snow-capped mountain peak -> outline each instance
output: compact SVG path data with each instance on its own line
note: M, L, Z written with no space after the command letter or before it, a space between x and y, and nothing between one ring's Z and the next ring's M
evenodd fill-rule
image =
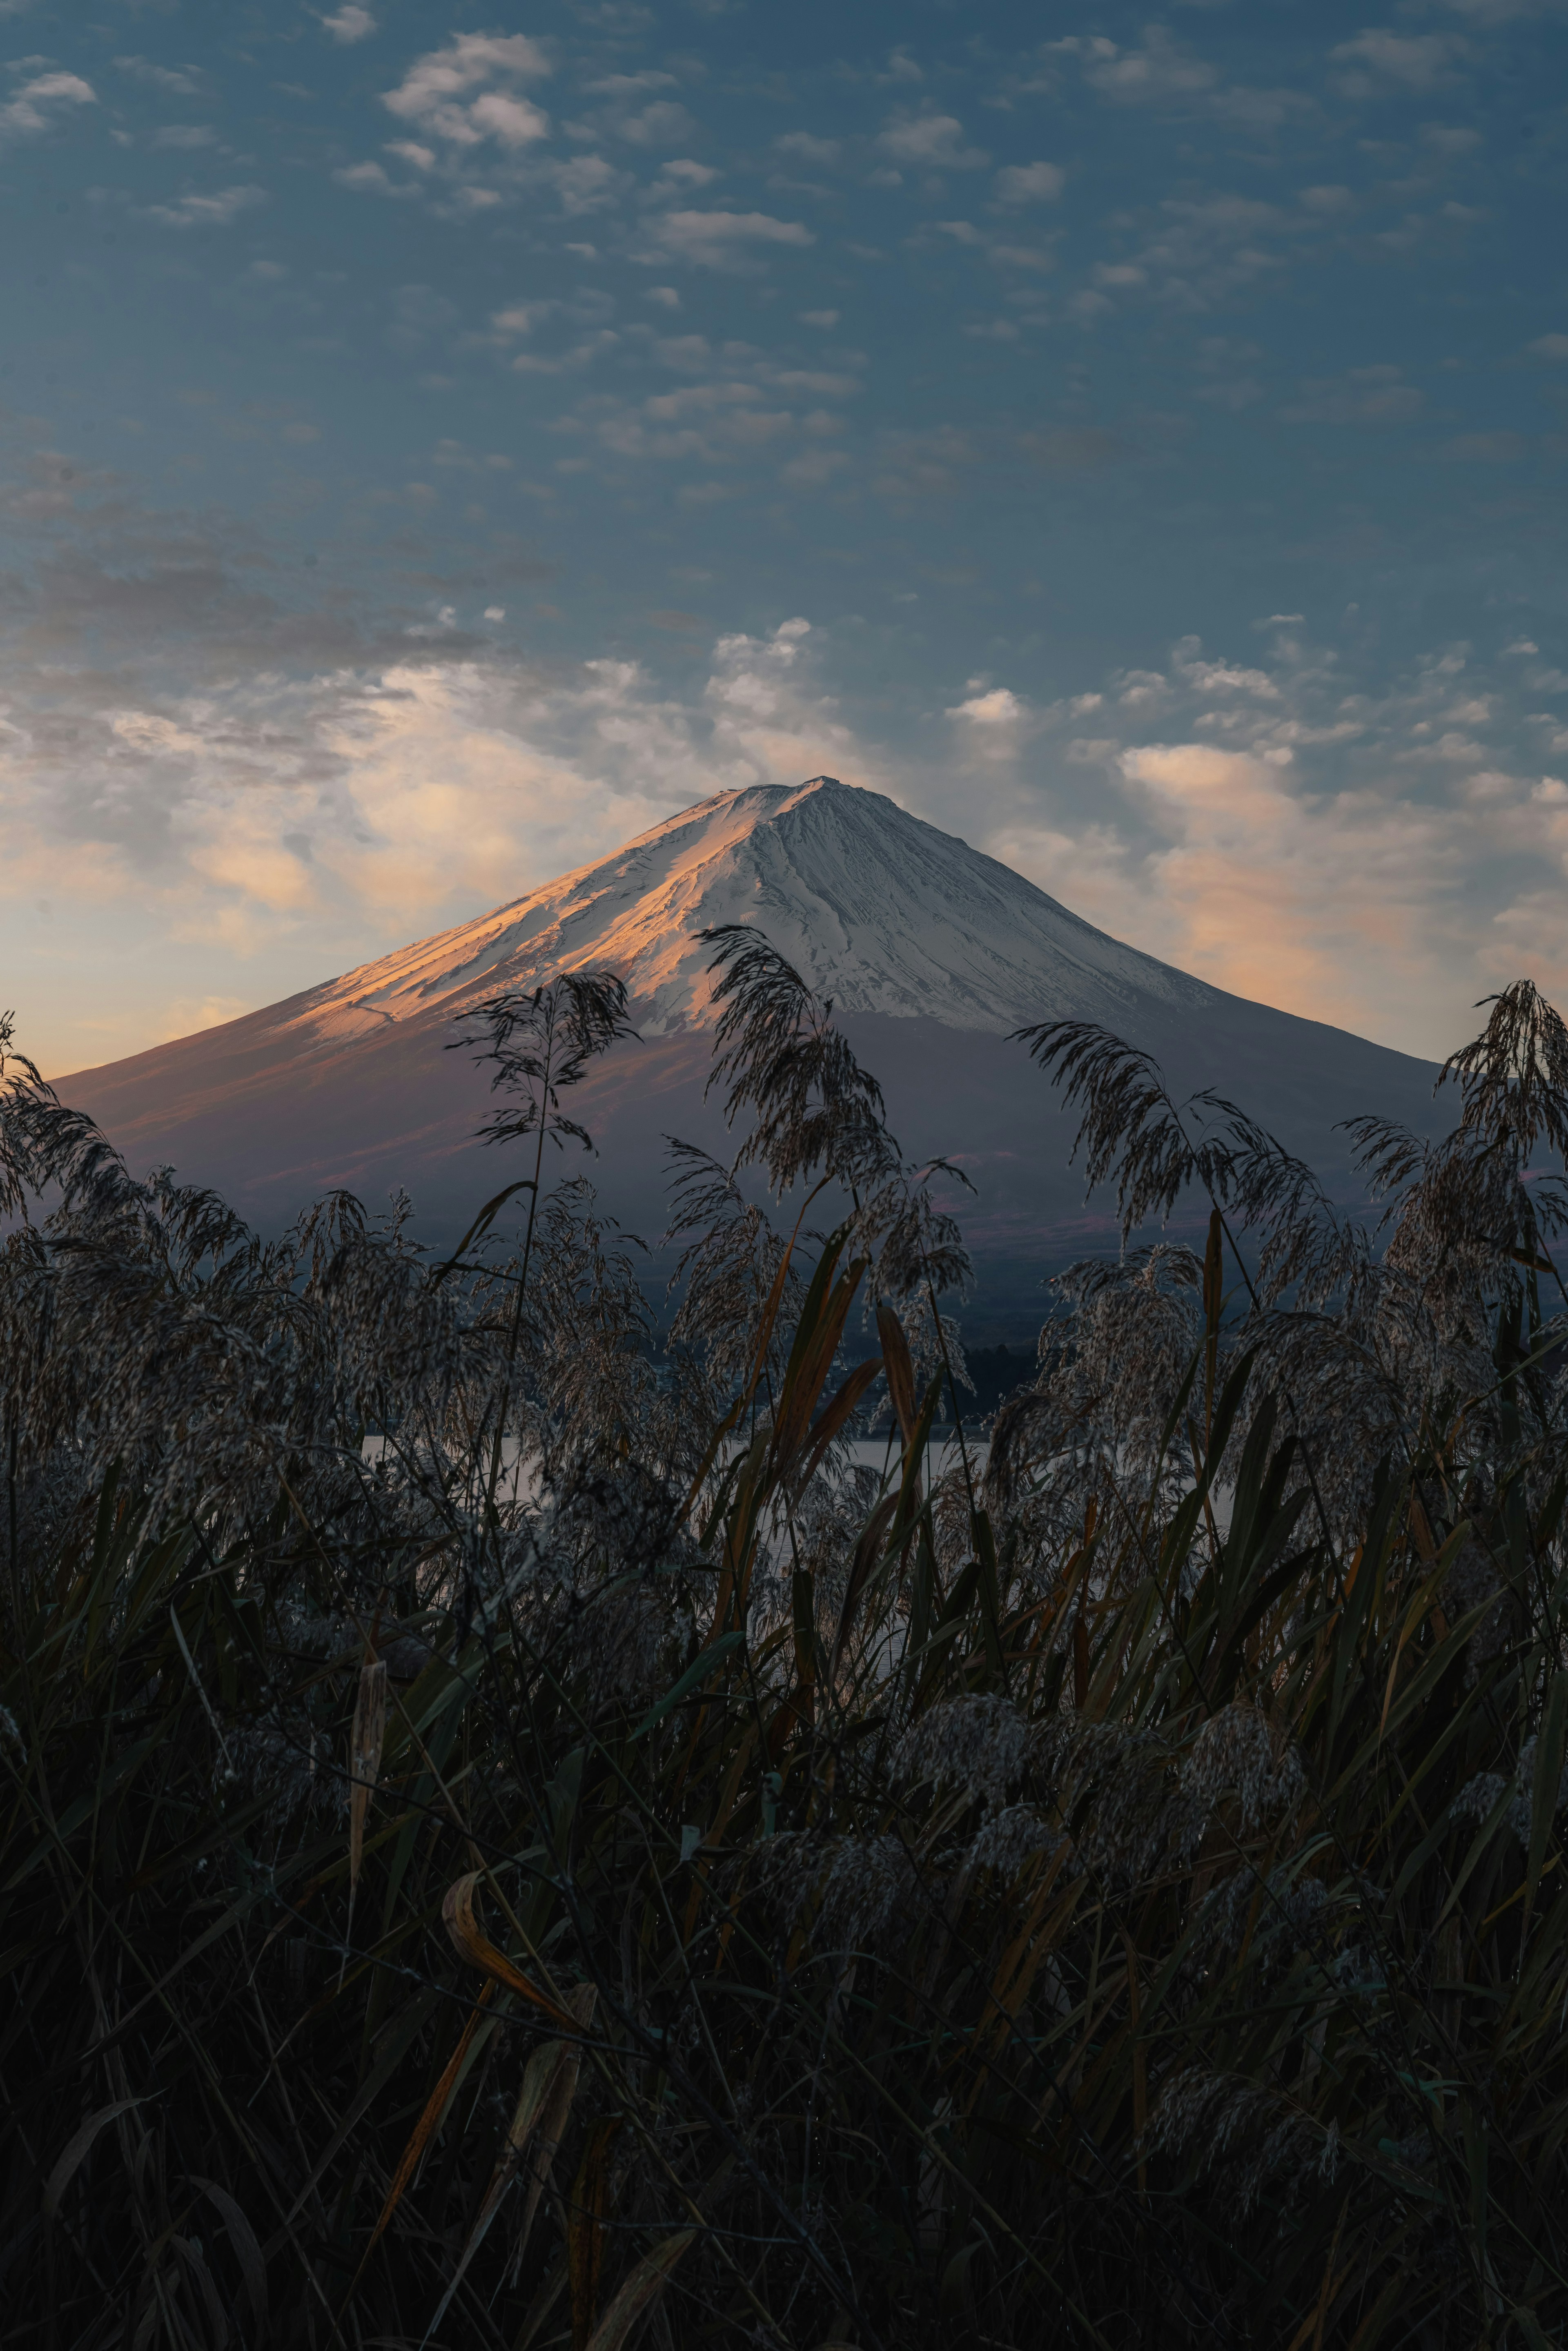
M1223 993L1104 935L1011 870L879 796L820 776L794 788L762 786L716 795L613 852L486 914L235 1020L60 1081L65 1099L93 1114L140 1169L165 1163L222 1191L268 1229L335 1186L374 1202L406 1186L428 1236L455 1239L501 1178L475 1139L489 1096L472 1053L450 1051L462 1017L488 996L538 985L564 967L611 967L627 981L638 1035L594 1064L574 1102L598 1146L591 1173L601 1211L647 1237L664 1228L666 1138L674 1134L727 1157L735 1143L707 1087L711 1068L710 950L696 935L727 923L754 925L836 1006L857 1055L883 1083L894 1133L910 1159L949 1156L977 1186L963 1215L988 1314L1009 1335L1029 1323L1041 1269L1111 1236L1106 1210L1082 1207L1082 1170L1069 1166L1074 1120L1009 1032L1034 1019L1093 1019L1157 1056L1177 1091L1217 1084L1354 1197L1340 1122L1371 1109L1428 1129L1432 1069L1343 1032Z
M821 775L795 787L761 785L718 795L669 819L616 851L485 915L362 967L309 993L295 1017L334 1039L390 1021L453 1018L472 1001L501 989L533 987L558 970L608 966L625 978L647 1037L703 1026L710 1017L703 930L725 924L753 924L844 1012L930 1017L949 1027L1001 1034L1028 1019L1069 1015L1113 1020L1141 1001L1201 1008L1218 1001L1216 991L1095 930L1015 872L878 795Z

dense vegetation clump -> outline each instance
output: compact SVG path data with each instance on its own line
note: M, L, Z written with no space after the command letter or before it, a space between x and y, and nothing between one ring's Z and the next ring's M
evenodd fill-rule
M619 983L579 974L477 1015L506 1183L449 1259L339 1194L273 1242L165 1171L144 1183L15 1055L1 1061L0 2188L6 2342L122 2351L262 2346L1542 2346L1568 2329L1568 1847L1565 1294L1551 1250L1568 1216L1568 1030L1526 982L1491 1001L1485 1032L1443 1072L1457 1123L1437 1144L1364 1121L1355 1136L1382 1228L1336 1208L1308 1171L1218 1094L1175 1104L1152 1062L1101 1032L1058 1023L1021 1040L1079 1111L1089 1176L1118 1185L1126 1247L1061 1277L1032 1375L984 1432L965 1420L952 1172L904 1165L869 1079L821 1005L754 932L714 934L718 1084L738 1142L733 1167L675 1145L671 1231L682 1255L667 1334L657 1344L638 1252L554 1155L586 1138L562 1097L628 1027ZM1207 1250L1133 1238L1196 1196L1210 1213Z

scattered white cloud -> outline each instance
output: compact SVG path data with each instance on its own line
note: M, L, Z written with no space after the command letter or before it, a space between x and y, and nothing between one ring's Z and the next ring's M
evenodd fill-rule
M963 126L956 117L934 112L896 117L881 133L876 143L881 152L897 164L933 171L983 169L990 159L983 150L966 145Z
M997 173L993 182L993 194L998 204L1010 207L1058 199L1064 184L1065 175L1061 166L1040 160L1028 164L1006 166Z
M113 60L116 68L129 78L168 95L195 96L202 94L203 85L200 68L193 65L172 67L133 55L118 57Z
M1537 339L1527 347L1535 355L1553 360L1568 360L1568 334L1558 332L1544 335Z
M0 107L0 141L39 134L54 127L62 118L62 110L97 103L96 94L89 81L69 71L49 71L37 74L21 83L8 100Z
M354 191L396 200L413 198L420 194L418 181L394 182L384 166L378 161L371 160L336 169L332 176L337 183Z
M1151 298L1174 310L1197 313L1212 309L1284 265L1283 241L1290 234L1290 222L1281 208L1264 200L1238 194L1166 197L1138 226L1142 237L1122 259L1100 261L1092 268L1092 283L1074 298L1079 314L1091 317L1129 301Z
M1150 24L1137 47L1121 46L1105 36L1071 36L1046 44L1045 55L1075 58L1089 87L1113 104L1147 107L1173 116L1204 115L1256 132L1273 130L1289 118L1312 112L1312 100L1302 92L1291 89L1261 89L1226 82L1218 68L1176 40L1165 27Z
M1297 398L1280 409L1281 419L1288 423L1389 424L1407 423L1421 415L1426 405L1422 390L1403 381L1398 367L1385 363L1351 370L1337 378L1309 381Z
M979 681L970 681L973 691L963 702L948 709L946 715L985 728L1015 727L1025 716L1023 705L1009 689L1003 687L984 687Z
M1461 37L1443 33L1406 34L1385 28L1369 28L1333 48L1332 57L1342 68L1341 86L1348 96L1365 97L1388 89L1424 92L1450 80L1469 47Z
M389 151L423 175L439 175L438 207L459 217L495 206L519 164L549 137L549 115L525 94L525 86L549 74L550 63L540 45L523 34L459 34L415 60L396 87L382 93L382 104L416 136L391 145ZM365 162L340 169L333 174L340 183L369 193L402 198L421 193L420 181L394 182L382 164Z
M558 193L562 212L570 218L605 210L614 204L632 183L601 155L583 155L549 164L546 171Z
M666 213L651 225L661 246L669 256L702 266L719 268L743 266L751 251L758 246L808 247L816 242L814 235L802 223L781 220L761 212L705 211L683 208Z
M1276 653L1268 671L1205 659L1194 640L1178 646L1163 671L1123 673L1103 695L1083 695L1039 715L1008 810L983 843L1107 930L1235 992L1431 1054L1447 1049L1479 990L1531 968L1541 984L1561 992L1568 981L1559 909L1568 866L1568 792L1473 739L1493 718L1490 695L1464 691L1466 655L1454 652L1421 663L1378 695L1354 690L1332 654L1302 643L1298 616L1275 616ZM994 775L1009 730L991 727L985 737ZM1079 734L1083 719L1116 731Z
M773 142L775 152L791 162L820 170L831 169L839 162L842 151L842 141L822 137L803 131L779 135Z
M529 302L517 302L505 306L491 314L491 329L497 337L506 340L532 334L543 320L553 315L559 306L555 300L548 299Z
M350 0L350 4L341 6L335 13L322 16L322 27L339 43L346 46L357 44L378 31L377 20L370 9Z
M516 84L548 76L550 65L538 44L523 35L457 34L443 50L432 51L414 62L397 89L383 94L383 103L398 117L459 146L474 146L495 135L509 141L539 135L505 104L499 110L491 102L498 97L507 101Z
M257 185L242 184L211 192L188 193L167 204L144 206L147 216L165 225L179 229L229 226L243 214L267 201L267 192Z
M651 149L664 148L690 142L698 126L684 105L674 101L655 100L638 110L610 109L601 119L605 134L632 146Z

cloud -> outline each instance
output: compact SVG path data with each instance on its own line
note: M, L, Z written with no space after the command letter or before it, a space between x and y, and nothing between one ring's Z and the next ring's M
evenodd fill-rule
M949 169L966 170L982 168L990 160L985 152L964 145L963 127L956 118L944 114L925 113L894 118L877 138L877 148L894 162L936 171Z
M491 331L503 340L529 335L546 319L554 314L560 306L554 299L546 299L538 301L511 303L491 313Z
M1331 57L1343 68L1340 83L1348 96L1364 97L1389 90L1426 92L1453 78L1458 63L1469 51L1463 37L1448 34L1399 34L1386 28L1369 28L1333 48Z
M747 259L748 248L768 246L803 248L816 244L815 236L803 224L781 220L763 213L680 209L664 214L653 225L658 242L671 256L710 267L734 266Z
M693 193L710 184L722 175L717 170L688 158L672 159L663 164L651 193L657 200L681 193Z
M698 126L684 105L670 100L656 100L636 110L610 110L601 119L606 134L632 145L648 148L670 147L690 142Z
M1216 68L1183 48L1163 26L1149 26L1140 48L1128 50L1104 36L1070 36L1047 45L1050 50L1078 58L1085 80L1103 94L1124 103L1167 102L1172 99L1210 95L1220 80Z
M1454 436L1439 445L1437 454L1440 460L1450 463L1494 465L1518 463L1529 454L1529 443L1517 432L1504 429L1472 433Z
M855 367L789 366L747 345L728 342L717 352L704 334L654 336L646 347L657 365L688 381L632 403L608 391L585 397L561 428L591 435L619 459L694 464L731 469L751 458L782 465L784 480L799 485L821 485L844 471L849 460L828 445L844 430L836 404L857 397L864 385Z
M378 28L377 21L370 8L351 3L343 6L331 15L323 16L321 22L324 29L339 43L346 46L356 44L375 33Z
M183 229L229 226L240 214L268 200L266 189L246 183L210 193L193 193L164 204L152 204L143 208L147 216L172 228Z
M11 815L0 900L26 903L68 854L77 904L93 904L104 972L117 963L134 976L107 1001L100 987L75 1033L58 1007L28 1025L26 1043L57 1070L105 1059L191 1027L188 949L200 946L205 988L225 1015L291 991L298 967L335 971L554 877L706 796L760 781L790 783L827 768L851 781L889 782L883 764L860 747L811 672L805 621L788 620L769 632L720 638L694 694L673 697L633 663L600 657L543 674L470 638L421 658L332 665L308 675L223 670L180 692L124 673L91 681L68 724L0 725L0 768ZM664 611L658 618L685 633L691 616Z
M840 161L843 142L801 131L779 135L773 142L775 151L789 160L819 169L831 169Z
M984 844L1114 934L1234 991L1431 1054L1447 1049L1480 987L1514 977L1528 957L1542 985L1560 992L1568 981L1559 909L1568 866L1568 794L1499 737L1510 697L1457 648L1428 655L1373 690L1332 651L1305 643L1298 615L1271 620L1272 651L1265 667L1207 657L1195 639L1181 643L1162 670L1113 674L1104 690L1033 714L1027 762L999 762L1009 731L988 734L998 796L1010 772L1016 799ZM1092 737L1076 731L1092 714Z
M596 155L582 155L548 166L548 175L556 187L563 213L572 218L608 208L631 184L605 158Z
M140 56L120 56L114 59L115 67L129 77L170 95L202 95L201 69L193 66L176 68L152 62Z
M358 192L374 194L394 201L418 197L421 192L418 181L394 182L382 162L371 160L336 169L332 175L338 183Z
M993 182L993 194L998 204L1010 207L1045 201L1053 201L1061 195L1066 175L1061 167L1047 162L1036 162L1029 164L1007 166L997 173Z
M1222 986L1420 1050L1446 1047L1480 990L1529 967L1548 989L1568 986L1560 904L1568 872L1567 743L1530 761L1519 749L1521 696L1552 690L1514 622L1495 668L1449 647L1395 673L1307 641L1299 616L1275 615L1244 652L1184 639L1157 667L1082 676L1081 690L1049 706L987 676L929 696L951 723L887 749L883 700L852 701L842 681L862 659L855 632L789 622L719 639L694 689L673 692L629 661L535 664L497 638L507 576L496 567L397 611L297 602L270 554L244 534L129 507L118 487L98 523L71 462L40 447L4 498L7 537L47 524L27 561L0 580L9 705L0 716L0 787L8 812L0 896L20 910L68 872L78 914L81 992L26 1032L56 1070L110 1057L190 1023L166 1007L194 1000L181 956L199 945L206 994L261 1003L554 876L711 791L828 771L882 789L1019 867L1091 921ZM645 437L738 455L747 434L809 482L843 470L780 386L786 371L758 355L756 378L699 376L623 418ZM886 495L935 496L986 453L948 428L883 439L879 478ZM411 285L398 298L411 332L440 332L452 322L436 288ZM526 588L509 635L527 643Z
M1103 36L1071 36L1046 45L1046 53L1071 57L1079 62L1085 82L1109 101L1123 106L1145 106L1166 114L1210 117L1255 132L1274 129L1289 118L1312 111L1311 99L1291 89L1261 89L1226 83L1217 68L1178 43L1163 26L1149 25L1138 47L1127 48Z
M1321 907L1312 902L1323 877L1310 823L1282 781L1282 768L1253 755L1197 741L1145 745L1119 753L1117 764L1129 782L1143 787L1156 824L1172 838L1151 860L1168 906L1179 908L1180 952L1190 967L1233 992L1287 1005L1312 1003L1322 1013L1345 1010L1343 988ZM1392 845L1385 822L1358 827L1362 859L1371 859L1378 831L1385 866Z
M1080 308L1092 315L1129 301L1151 297L1171 309L1197 313L1212 309L1285 263L1280 246L1291 225L1281 208L1262 199L1218 193L1200 197L1166 197L1142 225L1143 240L1122 259L1095 265L1092 286L1077 298Z
M1291 423L1384 424L1408 423L1424 413L1425 398L1420 389L1402 381L1400 369L1387 363L1351 370L1339 378L1308 381L1299 398L1278 411L1282 421Z
M426 198L444 216L462 220L513 199L521 187L553 174L560 181L566 211L590 210L598 200L598 182L589 190L588 181L610 179L610 167L591 157L568 164L539 163L538 153L550 131L549 117L524 93L524 85L551 72L550 61L538 43L521 34L464 34L416 59L396 88L382 92L382 104L416 136L390 141L386 151L417 176L399 181L379 161L366 160L334 171L339 184L388 199Z
M528 144L549 133L549 117L517 93L517 85L549 75L550 64L538 44L524 35L457 34L443 50L430 52L414 62L397 89L382 94L386 108L429 137L439 138L456 150L474 149L492 141L510 150Z
M873 478L873 487L896 509L955 496L964 476L979 462L981 452L977 437L962 426L941 424L921 430L894 430L883 436L879 452L880 463Z
M679 389L651 396L634 409L610 399L590 403L586 418L603 444L622 457L727 463L738 456L753 455L795 435L800 423L792 410L768 404L759 385L743 381L715 380L683 385Z
M97 103L96 92L83 78L65 70L39 74L23 83L0 109L0 140L44 133L62 119L60 110Z
M946 711L947 716L964 719L976 726L989 728L1016 726L1025 715L1023 705L1011 691L1004 687L993 687L974 692L966 700Z
M1527 346L1531 354L1555 360L1568 360L1568 333L1549 333L1539 338Z

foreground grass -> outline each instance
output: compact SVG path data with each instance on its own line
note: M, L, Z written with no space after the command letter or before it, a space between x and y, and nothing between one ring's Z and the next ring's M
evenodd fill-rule
M580 1194L530 1194L517 1246L434 1268L341 1202L271 1252L201 1196L137 1186L22 1072L8 1098L16 1201L53 1182L65 1202L10 1242L0 1938L6 2340L57 2345L753 2345L1546 2344L1568 2325L1564 1595L1560 1532L1568 1468L1547 1312L1552 1202L1528 1169L1552 1145L1568 1053L1549 1010L1512 991L1448 1155L1379 1163L1400 1213L1381 1259L1244 1124L1200 1162L1173 1104L1125 1113L1129 1065L1082 1033L1042 1040L1068 1083L1101 1050L1086 1110L1141 1215L1151 1180L1207 1181L1216 1203L1207 1261L1170 1249L1075 1280L1030 1393L1003 1411L982 1487L973 1452L927 1441L962 1368L938 1306L956 1238L848 1114L878 1111L816 1009L773 976L740 1005L764 1045L733 1080L771 1174L838 1173L858 1209L831 1238L789 1242L710 1174L668 1378L649 1372L634 1271ZM563 1070L613 1040L610 998L597 1027L553 998L526 1031L493 1027L538 1185ZM852 1470L842 1447L877 1407L892 1433L886 1479ZM506 1435L540 1468L542 1500L507 1491ZM1228 1216L1260 1231L1265 1259L1227 1256Z

